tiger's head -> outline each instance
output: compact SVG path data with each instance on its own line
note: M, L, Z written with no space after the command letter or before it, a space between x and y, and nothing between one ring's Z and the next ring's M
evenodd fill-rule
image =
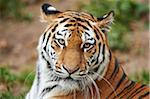
M59 86L65 90L78 90L83 89L83 90L88 86L94 84L95 80L100 78L105 75L109 61L110 54L109 49L109 47L107 41L106 33L110 30L110 26L113 21L114 12L112 11L107 14L106 14L100 18L95 17L90 14L84 12L68 11L63 12L59 11L55 8L49 4L43 4L42 6L41 13L41 17L42 21L47 23L48 24L47 29L46 29L44 34L41 36L38 48L40 58L45 62L46 66L42 67L43 72L47 73L48 76L44 76L47 77L51 81L57 82Z

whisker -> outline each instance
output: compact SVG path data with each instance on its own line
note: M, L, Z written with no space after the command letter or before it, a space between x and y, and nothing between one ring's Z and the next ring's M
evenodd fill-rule
M90 87L91 89L91 84L89 80L89 78L88 80L86 76L84 79L84 83L86 88L86 95L87 95L86 99L90 99L91 91Z
M92 72L95 74L105 81L110 87L114 92L116 97L118 97L114 87L112 85L108 80L97 73L96 72Z
M92 99L93 99L94 93L93 95L93 90L92 86L89 86L90 91Z
M49 78L49 81L59 81L61 76L59 76L54 72L56 71L50 70L52 71L48 71L47 74Z
M89 91L88 93L88 88L85 88L84 91L84 99L88 99L88 95Z
M76 90L73 90L73 99L76 99Z
M91 86L91 83L89 83L88 79L86 80L88 84L87 83L88 92L88 96L89 94L88 99L90 99L91 96L92 98L93 99L93 90Z
M80 80L81 85L82 89L81 90L82 94L84 97L84 99L88 99L86 98L87 96L86 97L87 93L86 95L85 83L85 78L82 78L82 80Z
M90 99L90 90L89 86L87 88L88 92L87 96L88 94L88 99Z
M81 80L82 90L86 89L85 88L85 83L84 85L85 81L84 83L84 78Z
M80 79L81 87L82 87L81 90L83 91L81 91L84 97L84 99L86 99L85 96L86 95L84 85L84 79L83 77L81 81Z
M87 76L92 82L96 90L96 93L98 94L96 94L98 99L100 99L100 96L99 89L96 83L91 77L87 75ZM96 98L95 97L95 99L96 99Z
M23 85L25 85L29 77L33 74L34 74L35 70L34 70L30 72L25 79Z

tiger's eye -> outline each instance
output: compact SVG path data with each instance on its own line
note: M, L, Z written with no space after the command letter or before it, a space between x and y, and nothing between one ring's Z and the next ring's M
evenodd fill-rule
M58 41L61 45L65 45L65 41L62 39L58 39Z
M85 43L83 47L86 48L88 48L92 45L89 43Z

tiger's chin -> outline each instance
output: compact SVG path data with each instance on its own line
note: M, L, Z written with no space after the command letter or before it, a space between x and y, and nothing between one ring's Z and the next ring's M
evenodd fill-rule
M56 88L51 91L51 92L46 94L44 97L44 99L52 99L50 98L54 99L51 97L59 97L68 96L70 94L75 93L80 90L80 88L78 82L74 80L70 79L63 79L58 82L60 83L58 83Z
M72 79L63 79L65 80L61 80L59 83L59 85L60 85L62 90L66 93L69 93L80 89L78 82Z

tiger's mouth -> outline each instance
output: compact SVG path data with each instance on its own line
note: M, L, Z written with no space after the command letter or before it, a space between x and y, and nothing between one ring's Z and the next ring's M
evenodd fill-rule
M92 88L94 87L94 89L98 90L98 87L95 81L97 79L93 79L93 76L91 75L95 75L91 72L93 71L90 71L85 74L81 75L77 74L73 76L71 75L65 75L65 73L55 73L57 72L53 69L52 69L48 72L50 72L48 76L49 76L49 80L46 82L50 84L55 84L51 86L47 85L52 88L53 91L51 92L58 93L52 96L54 96L59 94L60 95L66 95L71 94L75 92L82 91L80 92L86 93L87 90L91 91L92 92L93 92ZM99 92L97 91L96 91L97 93Z
M89 86L93 83L91 82L95 82L96 79L93 79L93 76L95 74L89 71L87 74L77 75L72 74L70 75L65 76L67 75L64 76L63 74L62 76L60 72L59 74L55 72L51 74L54 74L52 75L56 77L53 77L52 81L53 79L53 81L62 82L62 81L66 83L63 84L69 84L71 81L71 84L75 84L79 86L78 87L81 89L85 89L85 87Z
M76 80L70 77L66 77L68 78L61 78L59 81L61 85L59 85L63 87L63 89L76 90L83 90L92 83L90 81L89 79L84 78L77 80ZM62 83L63 81L63 85Z
M97 67L96 69L94 68L91 69L90 67L86 72L83 73L79 72L81 70L76 70L78 71L71 73L73 74L70 74L66 71L65 71L62 69L58 71L58 70L51 68L50 70L49 68L49 73L48 75L49 79L48 83L52 82L53 83L54 81L55 85L59 86L58 90L61 91L71 92L76 90L77 91L79 90L84 92L85 90L89 89L93 86L97 86L95 80L96 80L98 76L98 72L95 77L95 73L97 72Z

